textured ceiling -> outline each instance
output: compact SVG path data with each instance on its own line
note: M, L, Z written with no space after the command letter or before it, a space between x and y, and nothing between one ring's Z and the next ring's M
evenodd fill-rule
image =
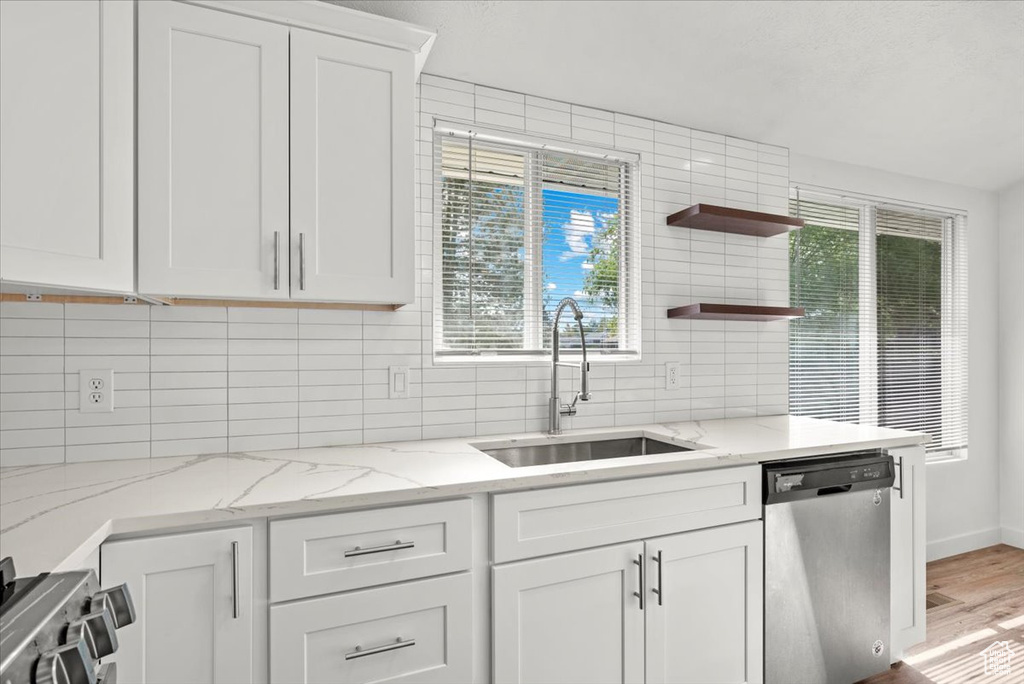
M338 4L434 28L440 34L425 69L430 73L642 116L789 147L795 152L983 189L999 189L1024 176L1024 2L804 2L709 2L456 0L452 1L336 0Z

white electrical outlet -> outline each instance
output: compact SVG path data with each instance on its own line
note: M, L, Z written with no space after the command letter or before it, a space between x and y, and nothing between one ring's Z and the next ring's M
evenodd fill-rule
M100 369L98 370L79 370L80 383L79 411L83 413L100 412L113 412L113 369Z
M389 398L393 399L402 398L409 398L409 386L410 380L409 367L389 366Z
M665 366L666 370L665 379L665 390L676 390L680 388L680 362L667 362Z

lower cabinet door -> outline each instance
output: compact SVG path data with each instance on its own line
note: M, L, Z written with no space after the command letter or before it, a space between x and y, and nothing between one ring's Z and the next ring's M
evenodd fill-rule
M925 640L926 591L925 484L925 452L923 447L909 447L889 450L897 465L895 485L891 492L891 537L890 541L891 577L891 635L890 662L901 660L905 650Z
M110 542L101 546L101 581L106 588L127 582L136 610L136 622L117 631L119 646L115 655L119 681L135 684L247 684L253 679L253 655L252 528L243 527Z
M270 607L270 682L286 684L353 684L359 682L414 682L449 683L470 682L472 675L472 584L470 574L459 575L391 585L384 587L275 605Z
M762 681L763 659L763 528L760 520L647 540L644 558L647 563L646 648L646 684L673 684L758 683Z
M589 684L644 682L644 617L640 606L641 568L637 563L642 557L644 546L641 541L497 566L493 570L493 663L495 684L516 683L558 684L574 682Z

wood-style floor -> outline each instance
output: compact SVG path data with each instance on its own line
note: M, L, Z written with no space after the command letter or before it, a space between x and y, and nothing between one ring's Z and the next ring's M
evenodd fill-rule
M905 655L905 660L886 672L865 680L859 684L1004 684L1024 682L1024 550L1004 545L998 545L932 562L927 565L927 639ZM1013 654L1010 675L986 674L984 659L979 653L997 641L1007 641Z

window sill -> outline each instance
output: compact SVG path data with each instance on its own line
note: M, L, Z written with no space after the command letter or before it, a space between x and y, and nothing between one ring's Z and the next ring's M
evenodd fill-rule
M434 355L433 360L434 365L513 365L536 366L551 366L551 354L534 355ZM641 361L641 353L606 354L588 353L588 361L593 365L604 364L635 363ZM559 362L576 363L581 362L581 355L573 351L562 350L560 354Z
M968 458L968 449L960 449L936 452L930 453L926 453L925 460L925 465L941 464L966 461Z

